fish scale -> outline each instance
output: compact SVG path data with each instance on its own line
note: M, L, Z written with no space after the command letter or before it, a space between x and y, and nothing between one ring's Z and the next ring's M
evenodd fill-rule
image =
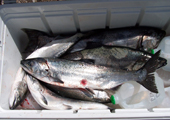
M157 28L151 27L123 27L125 28L108 29L94 30L86 33L88 34L80 40L82 41L80 41L72 47L69 51L71 53L78 51L83 50L87 48L91 48L98 47L103 45L114 46L118 46L129 47L134 49L138 49L148 51L150 51L150 49L154 49L158 46L164 36L165 36L166 32Z
M130 27L132 28L124 28L112 30L101 30L93 31L89 33L79 42L74 46L73 47L70 52L72 51L81 50L92 45L88 43L90 42L95 42L91 48L95 47L96 45L95 44L97 43L99 47L101 44L108 45L114 45L116 44L122 46L126 46L134 48L146 50L157 47L157 46L165 34L165 32L155 28L147 27L140 27L136 28ZM30 43L27 48L28 51L32 51L41 47L52 40L54 38L49 38L47 33L42 32L34 30L37 31L32 35L36 35L32 37L28 33L28 37L31 39L33 38L37 39L38 36L38 41L35 40L33 43ZM42 73L47 75L48 76L54 76L51 78L52 82L57 81L53 78L58 77L56 73L53 72L55 71L50 71L49 68L48 63L44 63L47 64L47 69L45 69L46 72ZM36 53L36 54L32 56L32 58L38 55L38 57L45 57L51 54L52 57L52 53L44 52L42 53ZM115 55L117 55L117 59L114 60L121 61L118 59L122 57L126 57L124 53L123 52L118 50L117 53L115 51ZM131 65L135 70L139 69L138 65L143 66L142 62L132 62ZM59 55L54 57L56 57L60 56L65 50L69 48L68 46L64 51L59 50L59 52L55 52ZM18 81L22 82L22 72L24 71L20 71L21 75L19 76L17 73L18 79L19 77ZM87 83L86 79L82 79L80 82L83 84L87 84ZM111 60L107 60L106 63L110 65L113 64ZM13 109L17 106L16 105L11 107L12 100L10 100L10 108ZM98 51L98 53L106 54L109 52L104 52ZM61 73L60 74L64 75L64 71L61 71L57 74ZM125 62L121 62L117 65L121 65ZM97 78L101 78L105 76L98 76L100 77L95 77ZM16 95L13 90L13 96L15 96ZM73 76L75 75L71 74L67 76ZM44 56L39 55L37 54L44 54ZM80 55L77 59L81 59ZM52 52L57 50L56 49L54 50L50 49L52 50ZM22 96L20 93L18 96ZM75 46L78 45L76 49ZM93 62L93 61L88 62L91 63ZM87 62L89 61L87 59L86 62ZM128 69L132 69L133 68L128 68ZM114 58L110 57L110 59ZM20 84L18 85L22 85L24 84ZM91 56L87 56L90 57L91 59ZM62 35L61 38L63 38ZM59 81L61 82L62 81L58 80ZM24 86L27 87L27 86L28 85Z
M113 47L103 46L98 48L88 49L84 50L68 54L65 55L61 57L62 59L73 60L78 60L86 62L91 61L89 60L93 61L93 64L105 66L109 67L113 67L116 69L121 69L125 70L126 69L131 71L140 69L140 68L154 55L147 52L142 51L125 47L121 47L117 46ZM158 62L159 63L157 67L158 68L165 66L167 63L166 59L159 57Z
M29 89L32 95L37 102L38 103L43 107L47 109L56 110L65 110L70 109L77 110L81 109L85 110L90 109L107 109L109 108L105 105L98 103L86 101L76 100L62 97L49 90L49 89L44 86L41 85L37 79L32 77L33 76L27 76L27 81Z
M78 61L71 61L62 59L54 58L42 58L22 60L21 64L24 70L38 79L44 82L51 84L57 85L62 87L79 88L86 88L103 90L106 89L110 89L122 84L123 83L129 81L136 81L138 82L151 91L157 93L157 89L155 83L154 77L151 73L155 71L157 67L160 51L157 52L157 53L153 55L151 59L148 60L142 68L136 71L127 71L113 68L115 67L108 67L90 64L84 62ZM50 69L54 72L55 76L49 76L45 75L45 70L41 67L43 61L47 61L45 63L47 62ZM151 86L153 86L148 88L148 83L150 87ZM55 80L51 80L51 79L51 78ZM40 74L43 73L44 71L44 74Z

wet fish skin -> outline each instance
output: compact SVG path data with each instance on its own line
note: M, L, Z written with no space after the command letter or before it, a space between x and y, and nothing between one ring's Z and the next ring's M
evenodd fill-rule
M58 35L54 37L44 36L38 36L38 41L36 49L40 48L53 41L58 40L65 39L73 36L74 35L70 36L71 35L64 36Z
M135 49L142 48L141 50L147 50L156 48L159 44L162 39L165 35L166 34L165 31L161 30L157 28L151 27L131 27L127 28L122 29L124 28L122 28L116 29L117 33L113 34L117 36L115 38L119 44L119 40L122 40L122 38L126 38L127 39L122 41L124 45L126 42L127 47L131 47ZM113 43L109 41L111 41L111 39L111 38L109 33L105 35L109 38L104 40L106 41L102 42L106 45L112 44L113 46ZM136 42L136 46L132 46L135 45L134 42L135 41L139 41L137 42ZM115 31L111 31L109 32L113 35L112 33ZM132 39L133 41L133 42L131 41ZM131 42L128 42L129 41Z
M85 110L90 109L108 109L108 107L102 104L93 102L84 101L71 99L62 97L56 94L40 84L39 81L31 76L27 76L27 79L28 87L32 95L39 105L47 109L56 110L65 110L70 109L77 110L81 109Z
M125 47L117 46L113 47L109 46L102 46L102 47L91 49L87 49L80 51L72 53L70 53L61 57L62 59L73 60L80 60L84 62L91 60L92 61L93 59L94 63L94 64L99 65L110 67L114 67L116 69L120 69L132 71L133 70L138 70L144 66L144 64L154 55L147 52L134 49ZM159 68L164 66L167 64L167 60L163 58L159 57L158 60L158 64L157 68Z
M152 49L158 48L157 47L166 33L162 30L157 28L151 27L126 27L124 28L108 29L98 30L94 30L87 33L88 35L84 37L76 44L70 49L70 53L85 49L86 48L91 47L89 46L93 45L93 49L96 45L98 47L103 45L112 46L121 46L148 51L149 51ZM87 44L90 43L90 45ZM90 33L92 34L89 34Z
M36 58L33 56L40 57L46 57L51 56L58 57L60 56L68 50L74 43L80 39L83 35L82 33L78 33L76 34L71 37L55 41L53 41L49 43L42 48L36 50L36 52L34 52L28 57L31 58Z
M30 55L25 59L27 59L39 57L58 57L66 52L69 48L71 46L84 34L79 33L73 36L72 37L60 40L49 43L43 47L38 49L35 51ZM14 82L12 86L11 92L9 98L9 107L12 109L14 109L24 100L25 96L25 95L28 89L29 88L25 87L26 85L24 80L23 82L23 77L25 73L22 68L19 68L18 73L17 71L16 76ZM20 92L16 90L20 90L23 89L23 92ZM23 85L25 86L22 86Z
M40 58L23 60L21 61L21 65L25 71L32 75L38 79L44 82L64 87L77 88L87 88L103 90L104 89L110 89L122 84L123 83L127 81L136 81L138 82L151 91L157 93L157 86L156 88L154 77L152 73L156 70L157 66L157 60L159 56L160 52L159 50L157 53L152 56L144 66L144 67L139 70L135 71L129 71L119 70L109 67L102 66L89 64L83 62L77 61L71 61L62 59L52 58ZM58 81L62 81L63 82L58 82Z
M80 88L71 88L63 87L59 86L46 83L43 83L45 84L41 84L45 86L50 90L64 97L75 99L87 101L91 101L98 102L106 103L111 102L110 100L110 96L106 93L108 92L97 90L93 90L93 93L90 94L88 90Z

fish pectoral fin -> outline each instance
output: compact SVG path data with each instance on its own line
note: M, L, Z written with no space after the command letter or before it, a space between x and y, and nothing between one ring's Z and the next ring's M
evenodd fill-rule
M63 81L58 78L55 78L51 76L49 76L49 80L51 80L53 82L64 83Z
M63 105L65 110L69 110L73 108L71 107L73 106L67 105L63 103L62 105Z
M85 88L85 89L94 95L95 94L93 90L94 89L89 88Z
M93 59L80 59L82 60L78 60L89 64L95 64L95 60Z
M122 84L119 85L110 89L112 91L116 91L120 88Z
M55 82L64 83L63 81L57 78L56 80L55 78Z
M116 90L110 89L105 89L102 91L105 91L109 97L110 97L115 94Z
M83 94L91 98L95 97L93 96L94 94L90 91L86 89L82 88L78 88L82 93L83 91Z

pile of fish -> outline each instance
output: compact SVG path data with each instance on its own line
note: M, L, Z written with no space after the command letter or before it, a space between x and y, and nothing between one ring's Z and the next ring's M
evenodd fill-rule
M21 62L21 66L17 73L14 81L9 99L9 105L10 109L14 109L22 103L26 96L28 91L29 91L37 103L42 107L46 109L64 110L69 109L77 110L82 109L106 109L110 108L104 103L111 103L110 97L114 90L125 82L130 81L135 81L142 85L151 92L158 93L153 72L158 69L166 65L167 63L166 59L159 57L160 51L155 54L151 53L159 44L165 35L165 31L156 28L148 27L128 27L126 28L111 29L99 30L95 30L83 33L77 33L73 35L62 35L52 36L46 33L37 30L23 29L23 30L27 35L29 39L28 45L24 53L28 56L23 60Z

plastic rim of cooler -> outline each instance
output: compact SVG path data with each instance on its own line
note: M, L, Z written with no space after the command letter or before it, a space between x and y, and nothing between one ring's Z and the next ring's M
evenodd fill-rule
M95 0L91 1L85 0L87 1L73 1L51 2L36 3L22 4L16 4L6 5L0 6L0 71L0 118L151 118L155 119L162 118L170 118L170 108L155 108L151 110L143 109L117 109L111 112L108 110L80 110L76 113L71 110L9 110L8 105L8 100L10 92L11 87L15 77L15 75L20 65L20 61L22 58L22 52L26 46L28 42L26 35L21 31L21 28L28 28L35 29L50 33L64 33L80 31L86 31L94 29L109 28L114 28L132 26L150 26L157 27L163 29L167 32L167 35L170 35L170 2L167 0L160 0L162 1L154 0L106 0L108 1L100 0Z

